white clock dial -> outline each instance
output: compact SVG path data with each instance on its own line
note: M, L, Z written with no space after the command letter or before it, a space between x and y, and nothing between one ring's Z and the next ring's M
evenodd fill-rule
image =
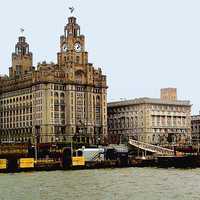
M82 48L80 43L77 42L76 44L75 42L74 49L76 52L81 52Z
M65 53L67 50L67 44L65 44L67 43L63 44L62 49Z

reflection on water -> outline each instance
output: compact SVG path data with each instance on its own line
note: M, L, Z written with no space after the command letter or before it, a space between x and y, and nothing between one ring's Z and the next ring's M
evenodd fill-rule
M141 168L125 168L121 169L109 169L93 170L71 171L36 172L32 173L4 174L0 174L0 200L80 200L124 200L143 200L141 199L150 200L167 200L172 199L181 200L200 199L200 169L187 170L171 169Z

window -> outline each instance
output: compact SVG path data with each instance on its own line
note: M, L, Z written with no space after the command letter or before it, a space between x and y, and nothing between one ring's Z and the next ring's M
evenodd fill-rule
M58 92L55 92L54 95L56 97L58 97Z
M80 57L78 55L76 58L76 63L79 63L80 61Z

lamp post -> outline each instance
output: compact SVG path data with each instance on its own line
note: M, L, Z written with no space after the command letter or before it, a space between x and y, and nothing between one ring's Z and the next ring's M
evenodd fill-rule
M40 126L35 126L35 159L37 163L38 157L38 150L37 148L38 144L38 140L37 142L39 135Z
M10 132L7 133L9 133L9 137L8 141L10 142L7 143L11 143L10 136Z
M71 159L73 156L73 135L71 135L70 145L71 151Z
M37 156L38 152L37 154L37 137L35 133L35 157L36 163L38 158Z
M57 136L55 139L56 144L56 148L57 150L57 145L59 138Z
M101 138L99 136L98 139L98 146L99 148Z
M198 132L198 142L197 146L198 144L197 149L197 153L199 156L200 145L199 147L200 136L200 132Z

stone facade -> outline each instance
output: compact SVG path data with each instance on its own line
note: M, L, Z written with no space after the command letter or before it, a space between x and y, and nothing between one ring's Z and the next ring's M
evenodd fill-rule
M37 68L33 67L32 60L33 55L30 51L25 37L20 36L15 48L15 52L12 55L12 65L9 69L9 76L0 77L0 142L22 142L33 141L37 136L38 142L45 143L58 141L62 142L73 136L77 142L90 143L104 143L107 137L107 89L106 76L102 74L101 68L96 69L92 64L88 62L88 52L85 51L85 36L80 34L80 27L77 23L75 17L69 17L68 22L64 29L64 34L60 38L60 51L57 55L57 64L44 62L38 64Z
M196 148L199 144L200 140L200 115L194 115L193 117L192 115L191 122L192 138L192 143Z
M165 146L172 144L182 145L191 142L191 106L189 101L177 101L165 100L149 98L138 98L138 99L115 102L108 103L108 129L109 141L112 143L117 143L122 142L128 138L128 137L132 137L133 139L149 143L154 144Z

